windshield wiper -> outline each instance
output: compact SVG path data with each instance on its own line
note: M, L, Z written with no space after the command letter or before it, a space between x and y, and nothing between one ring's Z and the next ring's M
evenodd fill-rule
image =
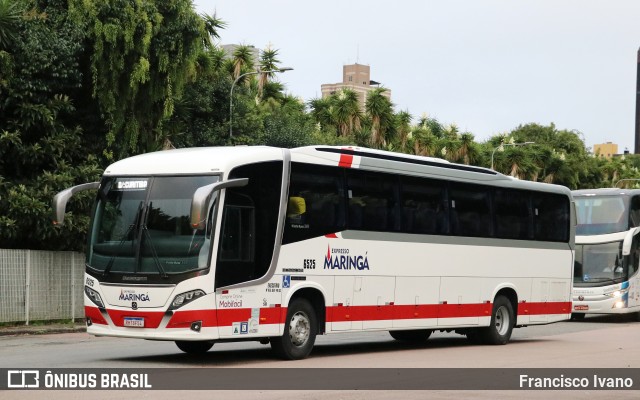
M140 217L144 202L140 201L136 214L135 214L133 223L129 225L129 226L121 238L121 239L117 246L116 251L111 257L108 262L103 272L103 276L106 276L110 271L114 263L115 259L118 255L119 251L122 246L139 222L139 217ZM136 235L132 235L135 237ZM133 239L132 242L133 245Z
M148 231L146 224L142 226L142 229L145 234L147 239L148 239L149 246L151 250L152 256L155 262L155 264L157 268L160 273L162 278L168 278L168 274L167 274L162 266L154 246L153 243L151 236Z

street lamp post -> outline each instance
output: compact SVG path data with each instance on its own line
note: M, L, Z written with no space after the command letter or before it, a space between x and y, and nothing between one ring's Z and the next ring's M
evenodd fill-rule
M247 72L240 75L236 78L232 84L230 91L230 101L229 124L229 137L232 137L232 130L233 108L233 94L234 88L237 82L242 78L248 75L251 75L263 73L281 73L287 71L294 70L290 67L284 67L276 70L271 70L263 71L259 70Z
M504 143L499 146L495 148L494 149L491 156L491 169L494 170L494 155L497 150L502 148L503 150L503 146L523 146L531 144L535 144L535 142L523 142L521 143Z

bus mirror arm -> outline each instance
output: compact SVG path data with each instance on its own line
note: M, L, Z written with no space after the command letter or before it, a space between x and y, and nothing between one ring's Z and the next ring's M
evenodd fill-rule
M249 182L249 178L239 178L215 183L200 187L194 193L191 204L190 217L190 223L192 228L201 230L205 228L205 224L206 216L213 193L225 188L246 186Z
M624 239L622 249L622 255L625 256L629 255L631 251L631 247L633 240L634 236L640 233L640 227L635 227L637 228L630 229L627 233Z
M82 191L96 189L100 186L100 182L92 182L78 185L64 190L58 193L54 196L52 209L54 213L53 217L53 221L54 225L63 225L65 215L66 205L69 200L74 194Z

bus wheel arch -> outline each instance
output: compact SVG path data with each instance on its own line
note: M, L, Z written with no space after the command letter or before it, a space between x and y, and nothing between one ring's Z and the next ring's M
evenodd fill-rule
M513 322L514 327L518 325L517 323L518 311L518 297L517 293L515 289L511 287L503 287L495 294L493 300L493 304L497 300L500 295L508 299L511 304L514 320L514 324Z
M326 316L324 297L323 293L316 288L310 287L306 287L295 291L291 296L288 303L286 317L284 323L284 330L282 336L271 337L270 340L272 349L278 357L287 360L296 360L306 358L311 352L315 343L315 339L318 334L324 333Z
M500 293L496 295L492 308L490 324L488 327L482 328L478 331L478 338L482 343L492 345L503 345L509 342L514 327L516 323L516 313L513 306L513 301L506 295Z
M326 313L325 298L324 294L320 289L312 287L305 287L297 290L293 293L289 299L288 304L292 304L296 298L301 298L305 299L310 303L314 310L318 324L317 334L324 334L326 331Z

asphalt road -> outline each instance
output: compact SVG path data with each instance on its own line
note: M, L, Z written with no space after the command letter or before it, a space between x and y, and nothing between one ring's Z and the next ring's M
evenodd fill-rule
M597 317L578 322L568 322L516 329L509 344L505 346L472 345L462 336L451 333L434 333L427 343L422 345L407 345L394 341L387 332L377 332L319 336L313 352L308 359L292 362L286 362L274 359L269 346L251 342L217 344L204 356L192 356L182 353L173 343L113 338L96 338L83 333L5 337L0 337L0 368L192 368L215 367L250 368L355 368L362 367L415 368L640 368L640 324L630 319ZM380 391L357 391L333 392L303 392L305 398L365 399L370 400L386 398L419 399L426 398L534 398L610 398L611 392L559 392L557 396L548 391L540 392L484 391L430 391L428 397L421 391L384 392ZM253 398L258 394L265 399L300 398L300 391L269 391L203 392L191 391L187 393L191 399L205 398ZM47 399L114 398L117 392L85 392L55 391L46 393ZM180 392L136 392L136 398L180 398ZM4 399L41 398L43 393L10 391L0 395ZM640 398L640 392L615 392L616 398ZM225 396L211 396L214 392Z

